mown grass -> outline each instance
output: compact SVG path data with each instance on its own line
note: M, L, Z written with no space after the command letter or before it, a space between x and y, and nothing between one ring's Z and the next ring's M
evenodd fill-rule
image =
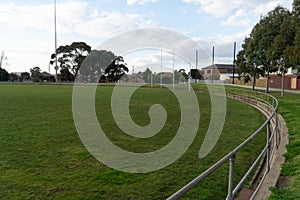
M182 157L169 166L157 171L144 174L133 174L117 171L102 164L89 154L81 142L75 128L72 116L72 85L38 85L0 84L0 198L5 199L165 199L202 172L244 140L261 125L264 119L258 111L243 103L228 99L226 121L222 134L217 144L210 154L203 159L198 160L198 154L210 120L210 98L208 94L196 92L200 103L201 117L197 136L191 146ZM172 93L166 89L159 89L141 88L135 94L131 101L131 111L133 118L138 124L145 125L149 120L147 113L150 105L156 103L162 104L168 112L168 120L163 130L149 140L132 138L121 132L113 120L110 107L110 96L113 88L102 86L97 89L96 102L96 109L101 125L111 140L116 144L125 149L137 152L151 151L160 148L169 142L176 133L180 116L178 102ZM183 199L224 199L227 193L228 171L228 165L226 165L187 194ZM261 134L242 152L237 155L235 180L242 176L253 161L259 150L265 143L265 135Z
M275 95L279 101L279 112L283 117L287 123L289 138L289 143L287 146L287 153L285 154L286 162L283 164L281 174L283 177L288 178L289 182L287 186L283 188L272 188L272 194L270 199L300 199L300 94L296 94L286 93L284 97L282 97L277 93L273 93L274 97Z

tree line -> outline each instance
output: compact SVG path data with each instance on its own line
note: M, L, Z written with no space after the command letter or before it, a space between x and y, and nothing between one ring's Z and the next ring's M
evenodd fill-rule
M293 69L299 68L300 62L300 0L294 0L292 11L282 7L278 6L267 14L266 16L261 17L260 21L254 26L249 36L245 38L244 42L242 45L242 50L238 52L236 62L239 67L239 74L245 77L245 82L250 81L250 78L253 77L253 91L255 88L256 79L262 76L267 78L266 92L269 92L269 85L270 73L276 73L280 76L282 76L282 85L284 82L284 75L290 67Z
M93 82L97 81L108 82L116 82L120 80L122 76L128 72L129 70L122 56L117 56L113 53L109 51L103 50L91 50L90 46L83 42L74 42L70 45L60 46L50 57L49 67L53 66L57 73L57 77L53 76L45 72L41 72L40 67L36 67L30 68L30 72L22 72L21 74L9 73L2 67L7 59L3 51L0 57L0 81L14 81L18 82L25 81L41 82L45 80L49 81L53 81L57 78L57 81L61 81L66 82L74 81L75 77L78 76L80 80L84 81ZM89 67L85 67L80 71L82 64Z
M98 81L103 82L116 82L120 80L124 74L126 74L129 70L122 56L116 56L113 52L104 50L91 50L90 46L83 42L74 42L70 45L60 46L55 53L51 55L50 65L54 66L55 70L60 72L60 76L57 78L61 81L74 81L74 77L78 77L78 80L92 82ZM82 69L82 64L84 66Z

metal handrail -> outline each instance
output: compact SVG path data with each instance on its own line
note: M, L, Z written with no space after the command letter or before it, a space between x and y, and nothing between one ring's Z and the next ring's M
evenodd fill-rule
M257 165L262 157L265 156L266 160L266 169L264 175L255 191L252 196L252 198L256 195L259 188L265 177L269 171L270 167L270 163L274 154L276 146L278 147L276 139L274 142L275 135L279 134L278 133L278 119L277 115L278 111L278 100L274 97L272 95L256 91L243 90L239 89L235 89L234 92L238 91L238 94L230 92L226 93L226 96L230 98L244 98L252 105L262 110L267 117L266 121L249 137L243 142L230 152L205 171L172 195L166 199L171 200L179 199L186 193L193 188L200 182L208 176L216 171L220 167L228 161L230 161L229 177L228 188L228 193L226 199L229 200L233 199L236 193L238 192L242 185ZM236 187L233 187L234 161L237 154L242 149L255 138L258 134L262 132L265 127L267 127L267 140L265 146L249 169L239 182ZM273 131L270 132L270 126L274 127ZM256 104L250 102L249 100L254 100ZM267 100L263 98L261 97L266 97ZM270 97L272 101L270 104ZM265 105L265 108L261 107ZM272 145L272 150L270 149Z

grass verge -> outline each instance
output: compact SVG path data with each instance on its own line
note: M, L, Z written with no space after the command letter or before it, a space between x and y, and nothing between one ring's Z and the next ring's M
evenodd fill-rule
M269 199L300 199L300 122L300 94L296 94L286 93L284 97L281 97L279 93L272 93L279 101L279 112L283 117L287 123L289 138L289 143L287 146L287 153L285 154L286 162L283 164L281 173L282 177L279 181L280 188L276 187L277 188L272 188L272 194ZM284 181L289 183L282 183Z

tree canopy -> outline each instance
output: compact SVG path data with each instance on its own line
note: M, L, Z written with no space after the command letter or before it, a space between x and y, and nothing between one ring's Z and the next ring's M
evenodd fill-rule
M108 82L118 82L122 77L124 75L129 71L128 67L125 65L127 65L124 61L123 57L119 56L117 56L113 61L105 70L105 75L107 78Z
M7 61L7 56L6 58L4 51L2 51L0 57L0 81L8 81L9 79L9 73L3 68L2 68L5 63L6 59Z
M245 76L250 76L254 77L254 85L255 83L255 79L262 75L267 77L266 93L269 89L269 73L276 72L283 76L289 67L295 68L299 66L300 34L299 11L300 5L299 0L294 0L292 13L288 9L278 6L273 10L269 12L266 16L262 17L258 23L253 28L249 37L245 38L244 44L242 45L242 49L237 55L237 59L236 64L240 66L239 73Z
M40 67L35 67L30 69L31 77L32 81L35 82L40 82L42 80L41 75L41 71Z
M76 77L79 70L81 65L86 57L91 51L91 47L85 43L83 42L74 42L70 45L61 46L56 50L58 66L57 71L60 67L61 72L63 72L66 74L70 74L70 69L73 73ZM51 55L50 65L55 65L55 53ZM63 78L67 78L69 77L65 77Z

